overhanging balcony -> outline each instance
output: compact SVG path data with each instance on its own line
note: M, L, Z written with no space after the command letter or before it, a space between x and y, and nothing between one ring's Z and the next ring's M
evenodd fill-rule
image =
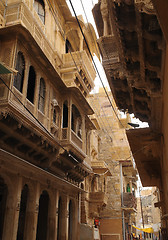
M89 195L89 207L90 211L89 209L90 215L92 217L97 217L97 215L100 210L101 209L106 206L107 202L107 194L104 192L90 192Z
M68 88L69 87L78 87L85 97L86 97L94 86L94 80L96 76L96 74L92 63L86 52L87 51L78 51L74 52L63 54L63 64L62 64L60 72L64 81Z
M125 210L130 210L128 211L134 210L132 211L136 210L137 206L137 201L135 197L132 193L126 192L124 192L123 195L123 204L122 208Z
M72 129L68 128L62 128L61 131L61 139L60 141L62 146L67 147L67 149L75 154L82 160L84 160L85 157L86 159L86 155L83 150L83 142L81 138L81 137L78 136L77 133L75 133Z

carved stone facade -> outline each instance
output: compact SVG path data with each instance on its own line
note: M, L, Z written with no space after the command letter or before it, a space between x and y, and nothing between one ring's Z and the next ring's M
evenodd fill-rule
M168 120L167 115L167 90L168 86L167 71L167 59L168 53L167 49L168 31L167 23L168 19L167 13L168 5L167 1L163 1L154 0L150 1L140 0L114 0L107 1L108 17L104 20L101 11L101 6L105 1L100 1L94 6L93 13L96 23L99 35L98 44L102 55L104 68L107 76L110 87L115 99L117 106L121 109L130 113L134 113L141 121L146 121L149 125L149 129L130 129L127 134L130 146L135 158L136 163L143 186L156 186L160 189L161 200L159 205L162 209L162 227L163 239L167 239L168 209L168 187L167 182L168 176L167 172L168 168L168 159L167 148L168 144L167 131L167 124ZM108 24L108 30L105 34L104 28Z
M0 5L0 106L0 234L0 239L6 240L13 239L37 239L44 240L48 239L67 240L79 239L79 195L83 190L79 185L92 171L87 155L88 135L89 131L96 128L87 115L93 115L93 111L85 98L94 86L95 71L75 19L71 14L66 1L30 0L7 1L1 0ZM96 38L94 30L87 31L89 26L80 20L82 27L86 34L87 39ZM93 53L95 48L89 40L89 47ZM3 74L5 69L15 74Z
M88 98L89 102L95 111L95 114L91 118L97 127L98 124L97 130L92 130L91 133L90 149L91 159L91 165L94 173L85 179L84 188L86 192L82 199L83 206L83 210L81 215L83 224L84 223L94 224L93 220L96 219L100 221L100 225L99 228L101 239L122 239L125 233L125 239L129 239L131 232L131 224L135 223L136 201L135 193L136 191L137 170L133 163L125 132L125 128L129 128L128 121L130 121L129 114L125 118L120 118L120 122L118 122L109 102L107 97L102 89L100 89L99 93L93 94ZM117 112L116 106L110 92L108 93L112 101Z

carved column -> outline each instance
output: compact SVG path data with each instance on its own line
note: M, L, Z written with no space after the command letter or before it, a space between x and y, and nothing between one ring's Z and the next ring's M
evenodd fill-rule
M37 118L38 112L38 108L39 94L40 79L40 77L39 72L37 68L36 69L36 77L35 82L34 97L34 114Z
M68 219L69 215L68 206L68 200L67 196L64 196L62 203L63 205L62 217L62 221L63 225L62 223L61 236L61 240L68 240Z
M20 177L16 177L16 179L15 183L13 187L12 191L9 192L7 200L5 216L4 226L3 237L2 239L5 240L16 240L18 225L19 212L20 208L20 203L22 188L22 178Z
M78 222L79 224L78 215L78 211L80 211L79 206L77 200L74 202L73 211L73 239L76 240L78 239Z
M39 206L40 188L40 187L39 183L35 183L37 184L31 189L30 190L30 194L28 200L27 206L26 219L25 226L24 239L27 240L35 240L36 238L37 221L38 217Z
M130 191L132 194L132 181L131 180L129 181L130 187Z
M108 29L108 5L106 1L107 0L102 0L101 3L100 8L103 20L104 28L103 36L107 36L109 34Z
M27 93L27 86L28 82L29 70L29 61L27 60L25 63L25 71L24 75L23 88L22 93L23 91L23 95L22 100L24 104L26 99ZM28 56L26 54L25 57L26 58L28 59Z
M80 41L79 51L83 51L83 40L84 42L83 36L79 30L78 33L78 34Z
M54 193L50 195L50 203L48 217L48 235L47 239L50 240L56 240L57 238L57 217L58 201L58 192Z
M68 100L68 139L72 140L71 139L71 125L72 111L72 101L71 96Z
M85 153L86 151L86 135L85 122L85 115L82 114L82 149Z

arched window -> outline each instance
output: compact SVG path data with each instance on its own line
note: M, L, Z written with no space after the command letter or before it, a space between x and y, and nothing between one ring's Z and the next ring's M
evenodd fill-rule
M48 215L49 200L49 196L47 192L48 191L43 191L40 197L39 204L39 206L38 221L37 225L36 240L46 240L47 238L47 231Z
M43 114L44 112L45 98L45 89L46 89L44 80L42 77L40 80L39 96L38 104L38 108Z
M66 53L73 52L72 46L68 39L66 39L66 47L65 45L66 49L65 48L66 52Z
M79 137L81 138L82 136L82 119L80 114L78 110L74 104L72 105L72 109L71 124L71 128L78 136Z
M24 230L25 226L26 212L27 203L28 195L28 190L29 190L27 185L26 184L23 188L21 196L20 209L19 216L18 227L17 236L17 240L20 240L24 239Z
M22 91L24 78L25 66L25 62L23 54L20 52L18 52L16 63L16 69L18 72L14 79L14 85L21 93Z
M35 86L36 74L33 66L30 66L29 71L28 81L27 94L27 98L30 102L34 103L34 96Z
M4 223L5 213L6 205L8 190L7 186L4 182L4 181L0 176L0 239L2 239L3 229Z
M45 21L45 6L43 0L35 0L34 3L34 7L36 11L43 23L44 25Z
M54 107L53 114L53 121L56 125L56 109Z
M67 128L68 126L68 103L66 100L63 105L63 128Z

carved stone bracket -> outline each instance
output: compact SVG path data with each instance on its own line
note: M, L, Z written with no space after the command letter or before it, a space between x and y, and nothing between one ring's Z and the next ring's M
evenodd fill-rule
M139 10L139 11L144 12L148 14L154 14L156 13L153 5L151 0L135 0L135 4Z

